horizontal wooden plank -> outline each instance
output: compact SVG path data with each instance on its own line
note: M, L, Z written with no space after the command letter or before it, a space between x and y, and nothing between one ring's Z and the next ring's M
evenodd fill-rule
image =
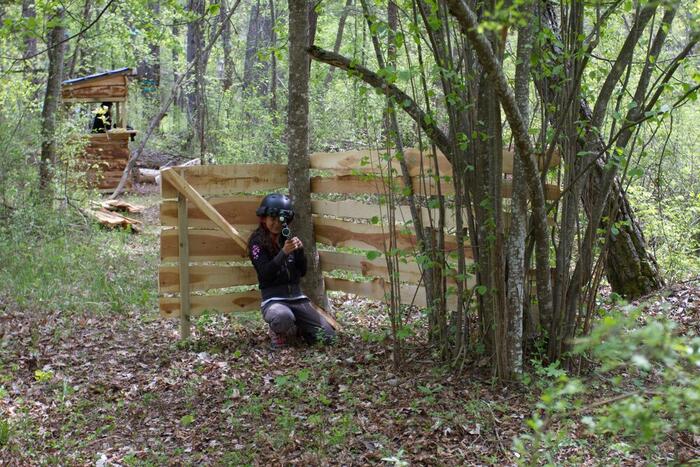
M324 279L326 290L340 291L364 297L383 302L388 303L390 298L389 291L389 284L382 279L378 278L368 282L359 282L343 279L325 277ZM427 304L426 292L424 287L408 284L403 284L400 288L400 303L425 308ZM456 309L458 297L452 293L447 300L447 305L448 309L452 310Z
M388 269L386 265L386 259L383 257L372 260L360 255L339 252L319 251L321 266L322 270L326 272L337 271L350 271L368 277L379 277L389 281ZM401 281L417 284L421 281L422 275L420 268L415 262L404 263L400 261L399 266L399 277Z
M209 295L205 296L193 295L190 296L190 316L199 316L206 311L217 313L228 313L260 310L261 297L259 290L251 290L249 291L232 293L223 295ZM180 301L178 297L161 297L159 300L160 316L167 318L178 318L180 315Z
M248 258L247 252L241 249L235 242L222 232L215 230L198 230L194 229L189 231L189 243L190 261L194 262L211 261L235 261ZM173 261L179 259L178 235L178 229L161 230L160 252L162 261ZM250 233L240 232L244 237Z
M349 175L353 173L387 173L387 154L391 154L392 160L392 167L397 170L397 174L401 175L399 163L394 151L367 149L338 152L317 152L310 155L311 168L330 171L339 175ZM430 151L420 151L414 148L405 148L404 157L409 168L409 175L414 176L420 175L423 166L423 173L434 173L434 161ZM438 168L440 176L452 176L451 164L439 149L437 153ZM503 173L512 174L513 170L514 151L503 149ZM556 150L549 164L549 168L557 166L560 162L559 154ZM542 170L545 164L544 155L537 155L532 158L537 160L539 169Z
M79 97L61 98L62 103L66 104L71 103L99 103L104 101L103 97L98 95L94 97ZM121 97L116 97L112 96L109 98L111 102L127 102L127 96L125 95Z
M385 243L388 245L388 232L383 232L381 226L369 224L356 224L335 219L316 217L314 220L314 232L317 242L328 245L335 246L351 247L383 251ZM399 232L397 235L397 248L410 249L415 247L416 241L414 235Z
M359 248L363 249L383 251L385 238L388 246L389 232L382 232L381 226L370 224L355 224L334 219L314 217L314 229L317 242L326 245ZM189 237L190 258L192 262L213 261L232 261L242 258L247 258L247 253L238 246L222 232L214 230L190 229ZM172 261L179 258L178 229L166 229L161 232L161 261ZM397 248L410 250L416 246L415 235L399 232L397 236ZM447 235L445 239L445 247L448 252L457 250L456 239L453 235ZM468 259L473 257L471 247L467 246L465 250L465 255ZM251 232L241 229L240 234L247 239Z
M365 277L375 277L389 280L389 276L385 258L383 257L371 260L359 255L347 253L323 251L319 251L322 270L326 272L337 271L351 271L360 274ZM422 280L422 273L417 263L409 258L407 262L399 261L399 280L406 283L419 284ZM453 278L447 277L447 283L451 286L456 284ZM467 285L471 287L474 283L474 279L467 280ZM471 264L471 260L467 259L467 264Z
M373 194L384 194L390 190L381 177L357 175L342 175L333 177L311 177L311 193ZM434 196L438 194L438 185L434 177L412 177L413 191L421 196ZM449 196L454 195L454 186L452 182L441 179L439 184L442 195ZM553 200L557 198L560 192L558 185L547 184L545 188L546 200ZM512 197L512 180L502 180L502 197L507 198ZM398 177L393 177L393 183L396 190L400 190L403 185L402 180Z
M384 302L389 302L389 288L387 282L380 278L377 278L369 282L358 282L344 279L325 277L324 282L327 290L336 291L340 291ZM404 285L401 289L401 303L406 304L412 303L420 307L425 307L426 303L425 288L408 285Z
M73 102L78 100L83 101L86 99L102 99L113 102L117 99L126 97L128 93L125 85L99 85L97 86L88 87L77 89L64 89L61 94L63 102Z
M64 90L72 90L93 87L99 85L125 85L128 83L126 74L116 74L114 75L107 75L79 81L71 83L62 84L61 89Z
M314 232L318 243L334 246L352 247L373 250L384 251L384 244L388 245L389 233L387 229L382 230L382 226L371 224L357 224L335 219L314 217ZM399 231L397 235L397 247L401 249L410 249L415 248L416 242L415 235ZM446 251L454 251L457 247L456 238L451 235L446 235L445 240ZM465 257L473 258L471 247L467 246L465 250Z
M259 221L255 212L260 203L262 196L237 195L226 197L216 197L208 199L209 203L231 224L237 228L241 228L245 230L252 230L257 227ZM214 225L200 209L190 203L188 205L188 222L190 227L197 228L215 228ZM160 210L161 225L166 226L177 226L177 202L166 200L161 203Z
M232 265L222 266L200 265L193 265L189 267L190 291L204 291L222 288L245 285L257 285L257 275L255 270L252 265ZM159 269L159 289L160 293L180 292L179 275L179 266L167 266L161 265Z
M177 170L183 175L186 181L204 197L233 193L260 191L287 187L287 166L280 164L240 164L238 165L215 165L193 166ZM174 187L165 181L163 181L161 192L163 200L175 198L177 193Z

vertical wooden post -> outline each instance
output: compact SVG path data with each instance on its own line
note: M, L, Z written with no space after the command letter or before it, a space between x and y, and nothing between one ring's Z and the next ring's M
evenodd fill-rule
M183 194L178 192L178 227L179 249L179 266L180 288L180 339L186 339L190 337L190 298L189 275L189 253L188 234L187 199Z

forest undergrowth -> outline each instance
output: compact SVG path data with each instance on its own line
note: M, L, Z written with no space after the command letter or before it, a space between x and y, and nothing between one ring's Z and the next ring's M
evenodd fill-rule
M239 316L206 315L196 321L192 340L178 342L177 322L159 319L157 305L158 199L151 194L136 201L149 206L143 217L146 227L142 233L105 232L83 224L79 215L45 225L24 225L31 233L4 230L0 236L0 404L0 463L4 465L287 465L442 465L546 463L684 464L700 457L700 434L686 399L676 406L677 414L670 413L669 397L656 414L672 423L683 416L691 425L669 429L667 425L647 424L661 431L649 438L642 432L609 429L607 437L592 428L593 421L627 420L631 425L648 426L622 411L619 418L598 411L616 400L628 400L663 385L662 376L651 372L640 378L634 369L621 366L585 379L592 387L583 392L559 365L547 365L532 354L526 377L509 385L496 385L476 359L460 371L442 367L427 348L421 327L406 342L406 360L398 370L392 365L391 344L386 337L386 314L379 303L337 294L331 299L344 328L336 346L325 348L294 348L271 352L265 327L256 313ZM646 300L646 306L616 305L621 311L644 310L637 318L640 323L662 315L676 325L663 339L699 335L700 290L695 282L673 285ZM691 388L698 388L697 366L689 370Z

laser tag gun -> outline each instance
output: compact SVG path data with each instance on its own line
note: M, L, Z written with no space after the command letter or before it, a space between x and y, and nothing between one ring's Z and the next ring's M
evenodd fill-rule
M282 229L281 233L283 238L286 240L292 238L291 229L290 231L289 225L294 215L293 211L285 210L279 211L279 218L282 225Z

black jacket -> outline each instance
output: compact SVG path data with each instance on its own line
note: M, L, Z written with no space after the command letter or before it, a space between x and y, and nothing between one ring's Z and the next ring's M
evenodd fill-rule
M291 255L286 255L281 248L277 255L267 250L258 237L254 235L249 242L248 249L249 256L256 270L263 301L269 298L290 298L302 295L299 285L300 278L306 274L307 264L303 249L295 250ZM284 241L280 235L280 242Z

